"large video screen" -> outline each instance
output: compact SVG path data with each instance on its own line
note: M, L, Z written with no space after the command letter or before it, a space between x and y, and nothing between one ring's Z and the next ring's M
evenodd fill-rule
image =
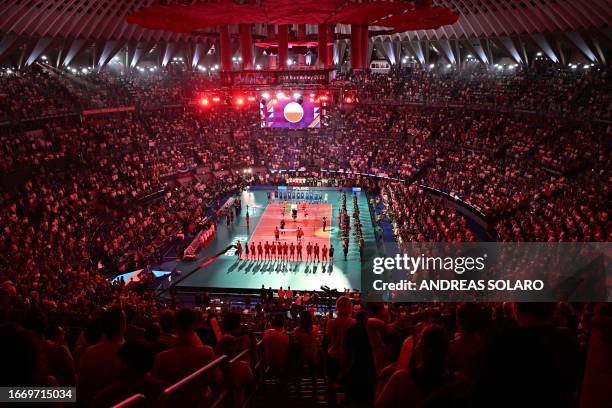
M321 124L321 107L319 102L310 98L277 98L262 99L260 102L260 122L262 128L320 128Z

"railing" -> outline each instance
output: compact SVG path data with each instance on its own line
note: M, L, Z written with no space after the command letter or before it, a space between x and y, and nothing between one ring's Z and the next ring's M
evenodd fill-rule
M222 364L227 362L228 358L224 355L219 357L203 367L174 384L165 389L160 396L159 402L158 404L160 407L173 406L171 402L178 393L185 390L189 386L202 379L216 369ZM213 407L217 406L226 398L226 392L224 389L218 396L212 405Z
M232 358L231 359L226 355L221 356L175 383L166 388L161 394L155 406L162 407L173 407L175 399L180 398L180 394L185 391L191 386L197 387L197 382L202 381L215 370L219 369L223 376L223 386L209 405L212 408L230 406L232 393L230 389L226 385L229 375L229 369L230 365L251 356L252 348L247 348ZM250 403L262 380L263 374L262 366L263 362L260 352L262 341L256 342L257 360L251 367L256 381L252 392L244 400L243 407L247 407ZM147 401L145 396L141 394L136 394L113 406L112 408L133 408L147 405ZM195 405L197 401L190 401L191 404ZM203 394L205 389L201 389Z
M143 406L146 406L146 397L142 394L136 394L132 396L121 402L117 404L112 406L112 408L131 408Z

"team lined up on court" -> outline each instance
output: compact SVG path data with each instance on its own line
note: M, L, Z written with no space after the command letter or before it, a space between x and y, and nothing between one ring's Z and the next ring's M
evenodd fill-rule
M333 262L335 249L331 243L328 248L326 243L321 246L317 243L308 242L305 246L299 239L296 244L278 241L268 242L256 242L252 241L243 247L239 240L236 245L236 254L240 260L244 254L246 259L262 261L267 260L296 261L327 262Z

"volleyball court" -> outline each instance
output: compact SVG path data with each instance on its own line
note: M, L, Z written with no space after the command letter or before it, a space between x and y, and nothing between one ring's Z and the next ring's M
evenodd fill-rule
M263 246L266 242L271 243L275 242L275 228L278 227L280 232L278 240L282 243L287 242L297 244L298 227L302 230L304 235L301 241L304 248L309 242L314 246L316 242L321 249L325 244L329 249L330 243L330 230L332 227L332 204L310 204L298 203L280 202L268 204L253 232L248 243L250 245L252 241L256 247L260 241ZM297 209L297 216L294 222L292 215L292 209ZM327 219L326 226L326 232L323 231L323 217ZM283 219L285 223L284 229L279 228ZM248 258L244 252L242 258Z

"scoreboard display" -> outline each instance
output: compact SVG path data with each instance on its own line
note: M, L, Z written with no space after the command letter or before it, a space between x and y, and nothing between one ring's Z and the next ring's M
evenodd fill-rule
M289 98L277 95L277 97L269 98L262 98L260 101L260 124L262 128L291 128L295 129L304 128L321 128L321 105L319 101L312 98L300 97Z

